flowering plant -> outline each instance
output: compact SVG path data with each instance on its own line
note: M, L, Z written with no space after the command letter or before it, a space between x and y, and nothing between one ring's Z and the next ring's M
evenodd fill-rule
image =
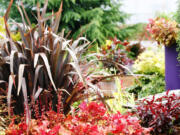
M122 134L120 135L149 135L149 133L151 129L149 128L143 128L139 123L139 121L137 117L133 117L131 114L127 114L123 115L119 112L112 114L107 113L107 111L103 103L91 102L87 104L86 102L82 102L79 106L79 110L76 114L72 114L65 117L61 114L51 111L50 111L45 114L39 119L35 120L31 120L31 122L28 130L27 131L28 127L24 121L23 121L17 125L13 123L11 124L10 125L6 132L7 135L15 135L24 134L24 135L28 133L34 135L63 135L73 135L105 135L109 134L116 135Z
M119 40L115 37L115 38L110 40L106 40L106 44L102 45L100 49L100 53L104 55L100 57L97 58L101 61L102 61L104 67L110 68L109 69L113 67L114 68L119 72L124 72L124 68L123 67L124 65L128 65L132 63L134 61L129 57L129 53L126 49L129 44L128 40L123 42Z
M128 43L130 42L125 41L123 42L116 39L118 38L115 38L111 40L106 40L106 44L104 45L102 45L101 50L100 48L101 53L105 55L106 53L108 58L112 58L115 62L122 63L120 64L126 65L130 62L132 61L127 57L127 52L124 47L125 47L130 44Z
M177 25L178 25L175 21L168 19L158 17L155 19L151 19L149 20L149 24L147 26L147 31L149 31L152 36L158 43L158 44L162 44L166 46L169 46L175 43L176 42L178 30Z

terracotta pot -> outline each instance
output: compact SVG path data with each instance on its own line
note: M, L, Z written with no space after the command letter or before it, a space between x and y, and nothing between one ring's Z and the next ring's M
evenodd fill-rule
M180 127L174 127L177 132L176 131L175 135L180 135Z
M116 91L117 90L115 82L115 80L113 79L109 80L105 80L101 82L100 82L97 84L98 86L103 92L105 96L111 96L113 91ZM129 76L123 75L125 76L119 77L119 80L122 80L122 89L124 89L133 85L134 83L134 81L135 77L133 76Z

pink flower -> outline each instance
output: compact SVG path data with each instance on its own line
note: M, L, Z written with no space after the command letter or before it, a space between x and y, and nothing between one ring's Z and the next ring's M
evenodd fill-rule
M60 129L60 125L57 125L51 129L48 133L48 135L57 135L58 134Z
M149 24L154 24L155 21L153 19L149 19Z
M86 102L82 102L79 106L79 108L83 111L87 111L87 103Z

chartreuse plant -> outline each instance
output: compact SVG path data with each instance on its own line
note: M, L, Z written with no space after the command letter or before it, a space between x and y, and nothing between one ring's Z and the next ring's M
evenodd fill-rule
M6 37L6 33L4 21L3 17L0 17L0 39L4 39ZM20 32L16 33L12 33L11 36L12 34L12 39L16 41L19 41L21 39L20 34Z
M5 27L3 18L1 16L0 21L0 39L2 39L4 37L5 33Z
M111 111L115 113L119 111L119 112L124 113L128 110L124 108L126 107L124 106L128 106L131 105L131 106L135 105L135 101L134 96L132 93L129 93L122 89L122 83L118 77L115 78L115 83L117 88L117 92L113 92L113 98L108 100L107 101L107 102L111 109Z
M78 99L84 96L79 96L79 94L83 94L83 90L88 88L90 86L91 82L86 83L87 81L82 73L79 64L82 59L81 58L82 54L84 50L90 43L85 38L81 37L74 41L70 40L66 40L63 35L63 32L58 34L58 30L62 9L62 2L57 13L55 13L51 16L46 18L45 15L47 7L47 0L41 12L38 4L37 7L37 16L38 24L34 27L32 27L31 23L24 9L23 5L18 6L19 12L23 19L23 23L21 26L19 23L13 22L12 23L16 24L20 32L22 41L17 42L13 40L7 23L8 19L8 16L13 0L10 1L9 7L4 17L4 21L6 32L7 37L1 47L0 54L1 52L0 60L1 66L0 75L0 79L8 82L8 91L7 95L8 109L9 114L13 113L18 114L24 112L27 117L26 123L30 123L30 116L35 117L36 114L38 118L44 112L49 109L52 103L52 109L59 112L61 108L65 111L61 113L67 113L70 109L70 104ZM47 19L51 19L51 25L47 27L46 23ZM15 101L11 107L12 99ZM81 87L79 87L79 82L81 82ZM57 107L56 104L60 104L58 105L62 107Z
M135 85L127 89L127 91L128 91L135 94L136 96L140 98L143 97L150 95L152 95L163 92L165 88L165 82L164 78L165 68L165 58L163 48L151 49L153 48L148 48L148 49L139 55L133 66L133 69L135 73L141 74L144 76L139 77L139 81L135 81Z
M154 51L152 48L148 48L148 49L139 55L133 66L134 71L135 73L146 74L158 74L164 76L165 72L165 55L163 49L163 48L154 49Z

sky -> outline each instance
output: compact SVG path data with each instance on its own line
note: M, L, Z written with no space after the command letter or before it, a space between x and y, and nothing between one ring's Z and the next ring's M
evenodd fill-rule
M175 12L177 9L177 0L122 0L122 5L123 3L122 10L133 15L132 16L127 22L128 24L132 24L142 22L148 22L149 17L150 18L154 18L157 13L162 12L168 13Z

